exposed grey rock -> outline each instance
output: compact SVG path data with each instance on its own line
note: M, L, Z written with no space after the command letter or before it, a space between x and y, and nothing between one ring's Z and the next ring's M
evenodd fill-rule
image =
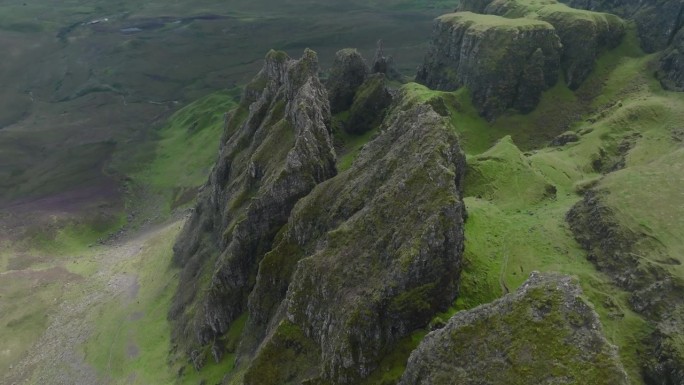
M268 54L262 71L246 89L242 104L228 122L217 162L199 196L197 206L174 246L174 262L182 268L181 281L170 314L174 328L174 338L190 351L194 349L193 360L197 365L205 362L206 349L197 347L210 344L227 331L231 323L246 310L247 297L254 284L258 265L264 253L268 251L277 232L287 221L291 208L317 184L336 174L335 158L329 126L330 116L326 90L317 78L318 64L315 52L306 50L301 60L291 60L285 53L272 51Z
M371 68L371 73L379 73L384 74L387 78L391 80L402 81L402 77L401 73L397 69L394 60L392 56L386 56L384 52L383 41L379 40L377 44L377 48L376 50Z
M646 52L654 52L665 49L672 41L674 36L681 28L684 22L683 16L684 4L679 0L560 0L573 7L583 9L613 13L622 17L634 19L637 25L642 46Z
M579 285L570 277L554 274L532 273L529 279L517 291L491 303L470 310L457 313L444 328L431 332L411 355L399 385L419 385L476 384L480 385L515 384L599 384L611 385L628 384L627 376L618 358L617 349L606 340L597 314L583 297Z
M550 144L551 146L560 147L565 145L569 143L577 142L580 140L580 136L575 132L571 131L568 131L558 136L552 140Z
M447 119L435 113L428 104L415 104L410 97L400 96L382 126L379 135L365 147L350 169L319 185L296 205L280 240L261 263L256 285L249 301L249 319L245 335L255 339L256 355L245 375L245 384L293 384L307 380L306 384L357 384L374 370L385 353L391 350L399 340L419 328L426 327L434 314L447 308L455 298L463 248L463 228L464 206L461 199L462 180L465 169L465 158Z

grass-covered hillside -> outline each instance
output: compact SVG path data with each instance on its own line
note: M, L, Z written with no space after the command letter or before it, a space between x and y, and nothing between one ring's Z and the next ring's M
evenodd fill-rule
M242 384L241 379L270 378L274 360L293 363L294 370L311 364L301 350L319 348L290 320L275 325L256 366L235 359L250 323L246 309L219 338L226 349L217 363L206 350L204 366L199 371L172 337L174 326L167 317L179 290L181 270L172 264L173 245L184 223L181 213L193 204L216 159L226 120L234 110L240 123L248 113L244 105L235 111L246 85L271 47L299 54L305 46L317 49L324 73L340 47L357 46L369 57L379 37L404 73L411 74L426 52L431 18L454 7L448 1L292 2L251 1L143 2L62 2L58 7L47 1L27 2L11 0L0 10L0 37L11 59L0 63L0 217L0 383L149 384ZM591 71L579 86L571 88L564 69L555 85L543 92L538 106L528 114L506 109L494 119L483 119L467 86L451 92L433 90L416 83L390 85L408 107L424 102L447 120L468 160L462 195L466 210L464 248L457 300L423 329L405 330L390 352L377 350L379 365L365 378L365 384L397 384L410 354L433 328L441 327L456 313L469 311L519 289L533 271L565 273L582 287L582 299L595 308L608 341L617 346L619 358L633 385L655 378L644 366L661 357L684 358L682 291L684 284L684 207L680 204L684 187L684 94L665 91L653 75L659 56L642 52L634 25L625 22L626 33L619 46L592 51ZM377 119L362 135L344 130L352 111L339 111L331 118L337 173L345 178L364 161L363 150L383 133ZM542 20L568 8L534 1L517 1ZM271 136L268 148L253 158L267 164L280 155L276 136ZM300 201L299 207L325 210L308 201L329 199L321 191ZM523 335L534 344L551 335L547 329ZM322 242L309 246L324 250L347 246ZM249 206L248 194L234 196L240 205ZM501 22L502 17L471 16L480 20ZM197 281L209 281L212 264ZM561 347L553 346L552 355L564 356ZM286 225L276 239L285 239Z

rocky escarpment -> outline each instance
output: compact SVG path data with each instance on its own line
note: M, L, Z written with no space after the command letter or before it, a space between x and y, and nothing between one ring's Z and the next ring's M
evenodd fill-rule
M602 192L598 190L590 190L580 202L576 204L568 214L567 219L577 240L588 252L588 258L600 270L611 276L616 284L631 293L630 302L632 308L652 322L656 327L645 343L648 348L640 357L644 378L647 384L661 385L684 384L684 354L681 350L681 326L684 322L684 300L681 295L684 291L684 284L660 265L642 257L638 251L640 244L655 253L660 246L651 244L648 236L636 233L620 225L614 216L613 210L603 202Z
M493 384L603 384L607 385L628 384L627 376L618 359L616 348L605 339L598 316L593 309L583 298L581 289L572 278L553 274L533 273L518 291L493 302L468 311L457 313L443 328L429 334L411 356L399 385Z
M436 20L430 49L416 77L417 81L435 89L452 91L464 86L471 91L474 103L483 116L491 120L510 107L525 113L531 111L538 104L542 92L555 84L561 71L569 88L576 89L585 81L592 71L599 54L619 44L625 32L624 22L615 15L572 9L562 4L551 2L541 4L527 0L467 0L459 3L457 13L442 16Z
M650 0L646 1L636 0L561 0L577 8L610 12L635 21L637 26L642 48L649 53L665 50L660 63L660 67L657 74L663 86L667 89L678 91L684 91L684 80L682 74L684 70L684 53L682 49L684 37L682 30L684 23L684 3L678 0Z
M335 158L329 125L330 115L326 90L318 79L317 55L308 49L300 60L291 60L285 53L272 51L267 56L262 71L246 89L240 108L229 118L221 145L219 157L207 183L200 192L195 210L185 226L174 248L174 262L182 268L181 281L170 315L174 328L174 339L189 351L196 367L202 366L210 349L216 359L220 359L223 350L221 337L237 317L246 311L248 295L254 285L259 262L269 249L277 232L287 221L291 209L299 199L309 193L316 184L335 175Z
M244 376L244 384L358 384L376 368L381 358L413 331L426 326L436 312L446 309L456 296L463 246L463 228L464 206L461 199L461 188L465 167L465 158L447 119L435 113L429 105L415 101L407 93L395 101L376 138L365 147L350 169L319 185L296 205L274 248L261 262L255 288L250 296L248 322L244 335L252 343L243 345L243 357L254 357Z
M551 24L557 32L562 44L562 51L561 64L566 83L572 89L578 88L586 79L594 68L594 64L599 54L619 44L625 32L625 26L621 19L615 15L574 9L553 1L541 4L530 0L469 0L459 3L458 11L470 11L502 16L509 18L517 18L526 17L545 21Z
M528 112L536 106L543 91L555 84L558 78L561 43L553 27L546 22L528 19L508 19L503 17L462 12L442 16L436 20L433 40L423 66L419 70L416 80L432 88L442 90L454 90L464 86L471 91L473 102L478 108L481 114L491 119L511 107Z
M676 33L684 24L683 12L684 5L678 0L560 0L573 7L578 8L613 13L625 18L634 19L637 25L642 45L645 51L654 52L665 49L672 41Z

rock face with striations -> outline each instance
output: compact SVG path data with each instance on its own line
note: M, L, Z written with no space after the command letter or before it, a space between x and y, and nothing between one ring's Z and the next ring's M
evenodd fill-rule
M548 22L554 27L562 44L562 51L561 64L567 85L572 89L578 88L586 79L593 70L595 61L600 53L618 45L625 33L625 29L623 21L615 15L574 9L552 1L542 4L529 0L466 0L459 4L458 11L469 11L502 16L508 18L531 18Z
M591 306L582 298L582 293L577 283L570 277L553 274L533 273L518 291L493 302L468 311L457 313L444 327L429 334L411 355L399 385L497 384L581 384L612 385L629 384L627 376L619 361L616 348L605 339L598 316Z
M528 113L539 101L542 91L554 85L558 79L561 44L555 30L549 23L528 19L511 19L490 15L478 15L468 11L440 16L435 23L433 40L423 66L418 70L417 81L435 89L444 90L454 90L464 86L471 91L473 102L483 116L492 119L509 108L515 108Z
M316 54L308 49L300 60L291 60L285 53L272 51L267 56L262 71L246 89L241 105L227 122L218 160L199 196L195 211L185 226L174 248L174 262L182 268L180 287L175 296L170 315L174 328L174 339L188 349L196 367L201 367L207 358L207 347L211 346L215 358L219 360L223 349L219 340L235 319L246 311L248 295L252 290L260 261L271 245L278 230L286 223L292 208L299 199L306 195L319 183L335 175L335 158L329 126L330 116L326 90L317 77L318 65Z
M244 384L358 384L378 367L380 359L400 341L414 331L427 325L435 313L445 309L455 300L463 248L463 221L465 210L461 197L462 182L465 170L465 158L447 119L435 113L429 105L417 102L401 94L393 105L376 138L365 147L350 169L319 185L306 197L298 202L270 253L261 262L255 287L249 299L249 319L244 335L251 343L243 345L242 357L254 357L244 376Z

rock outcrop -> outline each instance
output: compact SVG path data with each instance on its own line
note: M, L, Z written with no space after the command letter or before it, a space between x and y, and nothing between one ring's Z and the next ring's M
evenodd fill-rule
M331 112L333 114L348 110L352 105L354 98L358 89L365 81L370 71L366 62L359 52L355 49L344 49L337 52L326 84L329 96Z
M458 313L444 327L429 334L411 355L400 385L495 384L599 384L611 385L628 384L627 376L619 361L616 348L605 339L598 316L591 306L584 300L579 285L570 277L553 274L532 273L527 282L517 291L489 304Z
M560 0L575 8L614 13L625 18L635 19L643 49L647 52L654 52L662 50L669 46L675 35L684 25L684 4L678 0Z
M660 67L657 72L657 76L664 88L670 90L682 92L684 89L684 29L680 29L680 30L675 37L670 47L666 49L660 61Z
M386 79L384 74L377 73L372 75L359 87L349 112L348 118L344 125L345 131L352 134L362 134L380 125L383 119L385 111L390 105L392 101L392 97L386 86Z
M531 18L545 21L551 24L557 32L562 44L562 54L561 63L566 82L571 89L576 89L584 82L594 68L594 64L599 54L618 45L622 39L625 32L624 24L620 18L614 15L570 8L560 3L550 2L542 4L528 0L469 0L459 3L458 11L469 11L502 16L509 18Z
M427 325L436 312L446 309L456 296L463 248L463 220L465 211L461 196L462 181L465 170L465 158L447 119L435 113L429 105L413 101L411 97L399 96L381 127L379 135L364 148L350 169L319 185L296 205L274 248L261 262L255 287L249 299L249 320L244 334L251 342L242 353L244 357L254 356L244 376L244 384L358 384L376 368L384 354L412 332Z
M291 60L285 53L272 51L267 55L263 69L245 91L242 103L227 123L218 158L208 181L199 194L197 206L178 239L174 249L174 262L182 268L181 281L170 314L174 329L174 339L189 351L196 368L206 361L210 344L218 359L222 350L220 339L235 319L247 310L247 298L254 285L259 264L264 254L268 251L277 232L287 221L291 210L299 199L306 195L319 183L335 175L335 158L329 125L330 115L327 93L318 78L318 64L316 54L308 49L300 60Z
M392 56L385 55L383 45L383 41L379 39L377 46L372 65L371 66L371 73L377 73L384 74L389 80L402 81L403 77L396 67L396 65Z
M657 75L664 88L676 91L684 91L684 60L682 52L684 36L682 30L684 23L684 4L679 0L650 0L646 1L634 0L560 0L574 7L614 13L625 18L633 19L637 26L642 48L649 53L665 50L660 65Z
M558 78L561 47L560 41L552 25L543 21L522 18L512 19L491 15L479 15L467 11L440 16L435 23L433 40L423 66L419 70L416 80L434 89L445 90L454 90L464 86L471 91L473 102L483 116L492 119L509 108L516 108L526 113L535 107L543 91L555 84Z

